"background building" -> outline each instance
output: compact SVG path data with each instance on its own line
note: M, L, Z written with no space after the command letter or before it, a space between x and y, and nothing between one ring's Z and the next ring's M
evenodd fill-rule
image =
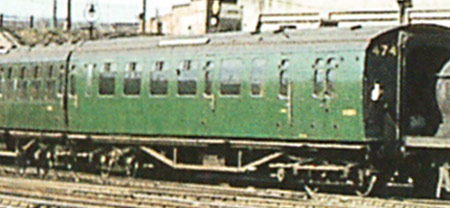
M398 11L399 7L396 0L318 0L244 0L240 0L239 4L243 9L243 19L242 26L244 31L251 31L255 30L260 14L275 13L291 13L314 12L318 12L320 17L318 18L327 18L330 11L331 12L354 11L387 11L389 10ZM413 9L417 10L430 9L450 9L450 0L413 0ZM384 15L387 18L397 17L397 14ZM445 15L449 17L450 11L446 11L447 14L431 14L434 15Z
M165 34L178 35L197 35L209 32L220 32L236 30L250 31L254 31L258 24L261 14L309 13L309 15L297 17L293 16L285 17L279 17L276 21L282 18L289 20L314 20L312 24L301 24L306 27L317 26L320 24L319 20L327 19L331 17L337 20L344 18L365 19L386 18L391 20L389 21L377 22L383 24L398 24L398 13L399 7L396 0L378 0L374 1L362 0L283 0L192 0L182 4L173 6L172 13L157 17L152 18L149 22L148 26L150 31L154 33L161 32ZM411 14L419 17L424 15L445 16L450 17L450 1L444 0L413 0L414 10L425 10L436 9L445 10L435 14L426 13L426 14L417 13ZM342 14L343 11L389 11L392 13L380 14L366 14L363 16ZM274 30L281 25L275 25L271 27L264 26L262 29ZM450 26L450 21L440 21L440 23ZM362 23L349 22L349 25ZM372 22L369 24L378 24Z
M193 0L187 3L173 6L171 14L161 16L157 15L148 21L148 30L152 33L160 33L174 35L197 35L212 32L236 31L241 29L242 13L237 1L238 0Z

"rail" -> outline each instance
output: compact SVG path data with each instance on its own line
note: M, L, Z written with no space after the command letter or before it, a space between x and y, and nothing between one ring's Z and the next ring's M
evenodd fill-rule
M23 207L36 207L40 206L57 207L233 207L237 208L250 207L258 208L295 207L348 208L365 207L369 208L382 207L423 208L437 208L450 207L449 201L408 199L401 200L393 199L370 198L330 194L308 193L296 191L250 188L235 188L227 186L203 185L135 179L118 177L102 178L96 175L80 173L75 175L78 179L73 182L74 173L63 171L50 172L45 180L31 177L32 173L25 173L25 178L10 175L4 176L5 171L9 172L8 168L0 165L0 206Z

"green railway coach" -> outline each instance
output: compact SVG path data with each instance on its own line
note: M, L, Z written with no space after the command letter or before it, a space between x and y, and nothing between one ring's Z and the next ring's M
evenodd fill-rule
M286 171L303 183L334 185L351 185L364 192L369 192L377 178L385 178L407 163L406 156L401 154L406 140L436 136L443 122L436 94L436 75L449 60L450 34L447 28L430 25L412 25L396 28L379 27L323 28L294 31L285 30L258 34L231 33L189 37L142 37L92 41L74 44L25 47L15 49L0 57L0 132L10 151L15 150L16 155L34 155L34 159L22 158L24 164L41 164L67 157L79 162L85 158L87 162L75 165L95 164L93 169L110 172L115 166L127 171L141 171L146 164L157 169L164 166L172 170L223 172L231 174L257 172L261 170L281 182L285 180ZM392 163L396 168L385 168Z

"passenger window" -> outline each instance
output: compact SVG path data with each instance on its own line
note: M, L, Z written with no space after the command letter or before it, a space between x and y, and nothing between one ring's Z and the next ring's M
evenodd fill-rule
M154 68L150 73L150 94L153 95L164 95L168 94L168 81L164 73L164 61L158 61L156 62L155 63Z
M60 65L58 79L58 84L59 82L58 89L58 97L62 97L62 96L64 92L64 85L65 81L64 77L65 71L65 67L64 65Z
M92 87L93 77L94 72L97 66L97 64L87 64L86 67L86 96L90 96Z
M264 68L266 61L263 59L255 59L252 64L251 79L251 95L254 96L263 96L263 92L264 74Z
M212 71L214 67L214 65L212 61L207 61L204 67L204 86L205 84L204 94L208 96L212 95Z
M72 67L71 65L70 78L70 90L69 92L71 96L75 96L76 94L76 67L74 64Z
M52 65L50 66L49 67L47 73L46 90L46 98L44 99L50 100L54 100L56 97L56 80L53 78L55 77L54 66Z
M11 79L12 77L12 67L9 67L8 70L7 75L7 79Z
M141 91L141 73L137 68L137 64L136 62L132 62L128 64L126 72L124 78L124 94L127 95L139 95Z
M17 85L17 92L18 90L17 98L18 100L22 100L27 98L28 96L28 81L26 78L26 67L21 67L20 69L18 82Z
M197 82L197 78L196 71L193 66L193 62L190 60L185 60L181 65L181 71L179 68L177 71L177 93L180 95L194 95L196 94Z
M47 79L51 79L54 78L54 69L52 64L51 66L49 66L47 73Z
M334 71L338 65L334 59L329 59L325 65L325 61L323 59L317 59L316 62L313 67L314 71L313 79L314 87L313 96L314 98L323 99L328 99L332 97L334 93L334 86L333 82L334 78L333 79Z
M4 97L3 96L3 90L4 74L4 68L2 67L0 67L0 98Z
M5 83L4 88L5 93L4 94L5 99L9 99L8 100L13 98L13 96L15 88L15 80L12 79L13 73L12 67L8 67L6 74L6 77L4 83Z
M242 61L237 59L231 59L229 60L224 60L222 61L220 77L220 93L223 95L238 95L240 94L241 82L241 76L243 65Z
M99 94L102 95L114 95L115 91L115 73L112 68L112 64L110 63L105 63L103 66L103 68L100 74L99 81Z
M288 59L283 59L278 67L279 71L279 94L281 98L284 98L288 96L288 87L289 81L288 77L289 61Z
M32 99L37 100L40 98L41 81L39 78L40 73L40 69L37 65L35 68L34 66L32 73L31 90L31 95Z
M20 74L19 79L23 80L25 78L26 68L27 67L22 67L20 70Z
M37 65L34 69L33 73L33 77L34 79L38 79L40 71L40 69Z

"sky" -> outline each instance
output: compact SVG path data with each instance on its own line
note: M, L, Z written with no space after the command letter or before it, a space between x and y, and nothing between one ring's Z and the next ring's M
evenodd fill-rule
M142 12L142 8L143 0L72 0L72 9L73 21L85 21L84 12L89 3L95 3L99 8L99 21L104 22L138 22L138 14ZM53 0L0 0L0 12L7 16L15 16L28 17L32 15L36 17L45 17L49 18L52 17L53 11ZM189 0L147 0L147 19L155 15L157 8L160 14L170 13L172 5L189 2ZM66 17L67 11L67 0L57 0L58 4L58 18L62 18Z

